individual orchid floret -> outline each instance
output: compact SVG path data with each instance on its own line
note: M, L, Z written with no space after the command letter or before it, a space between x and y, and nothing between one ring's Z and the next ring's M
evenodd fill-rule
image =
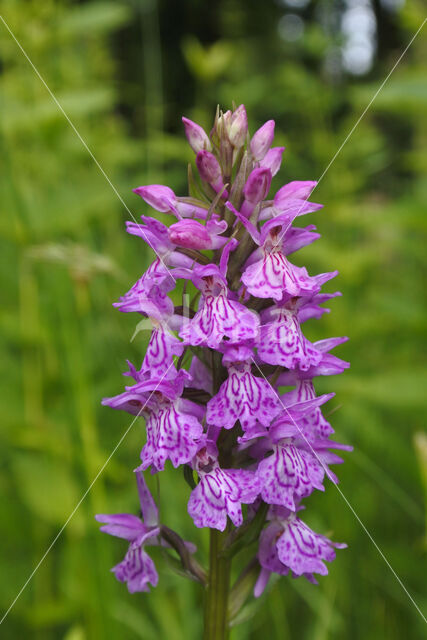
M303 228L289 226L285 231L283 238L283 253L287 256L312 243L321 237L319 233L315 233L316 228L315 225L309 225ZM262 259L264 254L262 249L260 246L257 250L253 251L245 263L244 268ZM312 298L314 294L309 294L309 297L305 296L304 298L304 302ZM258 237L255 229L254 237ZM313 277L317 281L318 275ZM284 294L284 299L286 299L286 294ZM317 304L321 304L319 301Z
M301 499L311 494L314 489L324 491L323 480L325 471L321 463L312 453L294 444L290 438L279 438L272 446L271 454L259 463L257 471L261 487L261 497L267 504L285 506L293 512Z
M256 131L251 140L250 144L250 148L253 158L257 161L261 161L264 157L271 146L274 136L275 123L274 120L269 120L261 127Z
M186 344L190 344L195 346L204 345L216 349L226 337L232 344L247 340L255 340L258 335L259 319L256 313L248 309L237 301L230 299L225 275L226 271L213 264L204 267L200 266L195 267L192 272L179 271L183 277L190 278L202 294L198 310L194 317L185 321L179 335ZM232 242L225 246L223 252L236 244Z
M113 408L127 411L135 415L143 415L146 421L147 441L141 452L141 469L145 471L151 464L153 471L163 470L166 459L170 459L174 467L189 462L197 451L203 432L203 428L200 422L204 412L199 406L190 401L180 398L184 385L191 377L187 371L181 370L171 379L164 378L143 380L134 385L127 387L125 392L112 398L105 398L102 403Z
M274 147L269 149L264 157L260 162L260 167L269 169L273 177L277 174L280 169L282 161L282 157L285 147Z
M272 176L271 172L269 168L256 168L251 173L248 178L243 190L244 200L240 210L242 216L249 217L257 204L264 200L267 195L270 188Z
M227 224L224 220L220 221L214 216L204 225L192 219L185 219L171 225L168 231L170 240L174 245L186 248L199 250L216 249L223 247L229 238L220 236L227 228Z
M145 551L143 547L138 547L131 543L123 560L112 569L118 581L127 583L129 593L142 592L150 592L149 584L156 588L158 581L158 574L153 561Z
M332 562L335 558L335 548L341 549L346 548L346 544L331 542L328 538L313 531L292 512L282 507L273 507L270 514L271 522L265 530L261 533L258 557L261 567L267 572L272 572L284 574L291 570L295 576L305 575L313 582L313 572L324 576L329 572L323 561ZM265 573L260 575L259 581L255 587L255 595L260 596L268 578Z
M227 515L236 527L240 526L243 520L241 508L241 504L250 504L255 501L260 491L259 480L253 471L238 469L221 469L215 453L205 447L198 452L194 461L194 467L198 474L200 481L192 492L188 504L188 512L193 519L194 523L197 527L209 527L224 531L227 523Z
M296 267L289 262L286 257L287 250L285 244L286 233L290 227L293 218L285 214L264 224L260 232L227 202L228 207L232 210L248 229L253 239L260 247L262 251L256 254L256 260L251 262L245 269L241 278L249 293L258 298L272 298L280 302L284 295L293 296L309 295L319 291L320 287L316 281L308 275L306 269Z
M143 275L119 301L113 304L123 312L137 312L144 313L143 305L148 301L154 301L163 313L170 313L171 303L166 294L175 287L176 281L168 267L183 267L192 268L193 259L174 250L177 246L169 236L169 229L162 223L150 217L141 216L143 223L127 222L127 233L141 237L157 253L157 258ZM208 231L214 239L211 244L222 244L215 236L225 229L213 219Z
M284 366L289 369L299 369L306 371L312 366L318 365L322 359L323 353L316 349L314 345L306 339L302 332L298 318L298 299L292 298L286 303L267 311L272 320L260 326L260 342L258 348L258 356L266 363Z
M245 143L248 131L248 123L246 109L242 103L231 115L228 127L228 139L235 149L240 149Z
M145 592L149 591L149 584L157 587L158 575L153 562L143 548L147 545L159 545L159 540L158 536L160 531L158 520L158 511L141 472L137 472L136 477L142 515L142 519L132 514L116 514L112 515L100 514L95 516L97 521L104 523L100 530L111 535L127 540L130 544L124 559L112 569L117 579L122 582L126 582L130 593L141 591Z
M238 419L244 431L253 427L258 420L263 426L268 426L273 418L281 411L282 407L279 397L268 381L263 378L257 377L251 372L252 356L252 350L248 347L230 347L226 349L223 361L228 370L228 378L221 386L217 394L207 403L207 423L231 429Z
M212 149L212 145L206 133L202 127L188 118L182 117L182 121L184 124L185 130L185 134L191 148L196 154L200 151L204 150L211 151Z
M211 185L214 190L218 193L224 190L224 197L227 197L227 193L224 189L224 184L220 165L216 157L210 151L201 151L197 153L196 159L196 163L201 179Z
M175 380L175 385L165 380L159 382L153 379L140 383L128 390L144 395L154 392L149 407L149 411L145 410L147 441L141 452L141 469L145 470L151 465L153 471L163 470L166 460L170 460L175 468L190 461L199 447L203 432L203 428L200 422L203 414L200 407L188 400L184 400L180 398L183 386L182 382L191 378L186 371L181 370Z

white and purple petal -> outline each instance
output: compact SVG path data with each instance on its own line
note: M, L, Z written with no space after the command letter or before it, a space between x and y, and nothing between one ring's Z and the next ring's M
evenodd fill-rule
M256 499L260 490L258 478L255 473L247 470L233 469L224 470L215 465L209 472L199 471L200 481L191 494L188 504L188 511L197 527L207 527L214 528L224 531L228 515L236 527L240 526L243 520L241 509L241 504L252 504Z
M170 460L175 468L182 464L189 462L194 456L198 448L203 429L197 417L189 413L185 413L179 410L175 403L159 407L151 412L146 422L147 441L141 452L141 469L145 470L151 465L157 470L163 470L166 460Z
M306 372L312 366L318 365L323 358L323 354L315 348L315 346L306 339L301 330L297 314L285 308L277 309L275 318L272 322L262 325L260 329L260 343L258 347L258 355L264 362L272 364L279 365L292 369L298 368Z
M250 370L250 363L241 363L241 364L229 367L228 379L222 384L217 394L207 403L207 422L228 429L233 427L238 419L244 431L255 426L257 420L264 426L268 426L273 418L279 413L282 407L280 400L276 392L267 380L254 376Z
M258 334L259 320L257 314L238 302L228 299L225 292L220 292L219 295L204 295L201 301L200 307L193 319L185 321L179 335L185 344L198 345L204 345L216 349L221 343L225 337L233 343L256 339Z
M307 274L305 270L294 266L287 259L285 254L277 247L272 251L264 251L264 258L247 266L242 275L242 281L245 285L249 293L259 298L273 298L279 302L285 293L290 296L298 296L307 293L313 293L319 289L318 284Z
M324 470L322 466L312 454L291 444L278 444L273 446L273 451L271 455L260 462L257 471L262 489L261 494L262 499L268 504L282 505L292 511L296 509L296 502L312 493L313 489L324 490L323 484Z
M329 571L323 561L333 561L336 555L334 548L346 548L345 544L336 543L332 542L326 537L316 533L307 526L302 520L291 515L286 522L282 535L278 538L276 543L279 560L286 566L290 568L297 577L306 573L318 573L325 576Z
M126 582L130 593L140 592L148 592L150 583L154 588L158 583L158 574L152 560L142 547L131 544L123 560L112 569L117 579L122 582Z
M184 347L183 343L171 333L165 325L161 325L153 329L141 369L143 375L160 378L163 376L167 376L171 377L176 375L176 368L170 365L173 361L173 356L177 356L181 355Z

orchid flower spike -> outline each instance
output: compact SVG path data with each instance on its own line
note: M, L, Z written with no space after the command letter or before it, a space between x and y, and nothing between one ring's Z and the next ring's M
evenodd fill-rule
M177 196L169 187L157 184L137 187L135 191L153 211L168 215L171 223L143 214L140 222L127 222L127 232L146 243L155 254L154 261L114 306L126 313L135 313L140 326L151 332L137 367L128 362L127 383L117 395L103 399L103 405L129 413L144 425L136 475L140 514L96 515L103 532L128 541L125 558L112 569L118 581L126 582L130 592L147 591L158 583L158 574L147 548L161 545L180 562L183 574L204 584L207 598L205 625L208 630L214 622L228 628L228 583L233 556L243 547L254 550L243 580L236 579L232 601L242 605L251 589L256 598L263 592L271 575L302 577L315 584L315 575L326 576L327 564L345 544L330 541L322 532L313 531L299 515L312 494L326 489L325 479L340 481L329 466L344 462L335 451L350 451L351 447L331 439L333 428L322 405L334 402L334 392L317 395L315 378L343 373L350 364L330 352L348 339L341 336L312 341L305 336L305 322L329 312L323 305L342 294L322 289L338 272L311 274L305 266L296 266L291 255L321 238L314 225L295 225L301 216L318 211L322 205L308 201L317 184L313 181L292 181L270 195L272 179L279 171L284 147L272 147L275 123L270 119L249 138L246 109L242 104L233 111L218 112L210 135L198 124L184 117L185 134L194 153L200 180L197 187L201 197ZM209 568L205 570L194 556L195 547L165 525L155 504L144 478L144 473L159 474L167 467L182 471L182 479L188 483L188 514L196 528L210 528L211 543Z

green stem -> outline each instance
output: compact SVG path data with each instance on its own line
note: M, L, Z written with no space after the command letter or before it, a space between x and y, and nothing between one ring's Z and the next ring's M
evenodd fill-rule
M222 533L214 529L210 529L210 565L208 583L206 592L205 611L205 623L203 640L227 640L229 636L228 605L230 580L231 558L222 554L223 546L228 534L226 531Z

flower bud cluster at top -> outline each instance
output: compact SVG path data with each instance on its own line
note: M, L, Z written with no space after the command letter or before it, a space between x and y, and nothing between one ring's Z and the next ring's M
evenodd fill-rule
M178 197L169 187L160 185L141 186L133 190L154 210L171 215L170 227L152 217L141 215L142 224L127 222L127 232L140 237L156 254L155 261L115 306L123 312L134 312L152 320L152 334L140 369L130 364L125 375L133 379L118 396L104 399L103 404L145 418L146 438L136 475L143 519L130 514L98 515L103 531L127 540L130 546L123 561L113 569L118 579L127 582L130 591L144 591L159 581L156 570L144 547L155 544L173 546L186 561L188 571L198 577L198 564L190 561L195 548L159 523L157 509L144 481L143 471L160 472L168 460L175 468L182 467L192 489L187 510L196 526L230 531L236 540L256 522L258 542L257 558L260 569L254 595L261 595L271 573L301 575L315 583L314 573L327 574L326 561L334 560L337 544L310 529L299 516L303 500L315 490L323 491L325 475L336 483L337 479L327 465L343 462L331 449L351 449L330 439L333 430L321 408L334 394L316 396L313 378L341 373L350 365L329 352L347 338L328 338L312 343L303 335L302 326L309 318L319 318L328 310L320 306L341 293L321 293L322 285L336 276L337 271L313 275L289 262L289 255L320 238L315 226L292 226L295 218L319 210L322 206L308 200L317 182L295 181L284 185L273 195L269 195L272 177L279 171L284 147L272 147L275 123L270 119L249 138L246 110L243 104L233 111L218 112L210 136L197 124L183 117L186 137L194 153L199 179L189 169L189 197ZM169 296L180 278L185 281L183 305L176 307Z

